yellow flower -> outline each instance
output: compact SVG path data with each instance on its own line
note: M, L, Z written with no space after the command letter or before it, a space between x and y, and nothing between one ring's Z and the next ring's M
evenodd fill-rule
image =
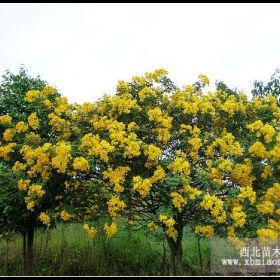
M18 186L19 190L23 191L27 190L31 182L31 180L27 179L29 180L25 180L21 179L18 181Z
M66 173L66 170L69 162L71 158L71 144L67 142L63 141L62 141L57 144L55 151L56 156L52 159L52 167L56 168L57 169L59 173Z
M260 239L266 239L266 238L270 239L274 239L278 238L278 233L275 231L271 229L267 229L263 228L264 229L259 229L257 230L257 234Z
M161 181L161 183L164 179L166 175L166 174L163 168L159 165L158 165L156 170L155 171L153 175L150 179L152 184L157 183L159 181Z
M12 117L8 115L1 115L0 118L0 124L10 124L12 120Z
M243 210L242 212L242 207L238 206L237 206L232 209L232 213L231 215L234 221L235 221L235 225L238 227L243 227L245 222L246 222L246 218L247 216L245 212Z
M118 196L112 196L110 200L107 203L108 207L108 211L110 214L112 218L119 218L120 216L120 214L119 213L123 211L126 207L126 206L125 202L121 200Z
M77 170L85 172L88 172L90 167L89 166L88 161L83 157L78 157L74 159L73 166L74 169Z
M213 226L207 225L205 226L196 226L195 229L195 233L197 234L201 234L206 236L209 237L213 236L214 232L214 230Z
M202 74L201 74L198 76L199 78L202 82L202 86L210 85L209 84L209 79L206 75Z
M152 184L151 179L143 179L139 176L135 176L134 178L133 176L133 189L139 193L142 198L145 198L149 193L152 186Z
M22 121L21 121L17 123L15 127L16 131L19 133L23 133L28 130L28 125L27 125Z
M42 94L47 96L49 95L53 95L56 91L57 90L53 87L49 85L47 85L47 87L46 85L42 91Z
M8 145L4 146L0 146L0 157L1 157L5 160L7 161L10 160L10 154L14 152L14 149L13 149L16 145L16 143L9 143Z
M189 175L190 173L190 165L186 158L186 156L185 154L181 152L177 152L176 156L173 162L171 162L168 166L169 169L173 170L174 175L175 174L178 173L182 173L186 175Z
M26 95L24 99L29 102L32 102L39 98L41 96L41 92L38 90L29 90L26 94Z
M83 228L87 234L89 239L93 239L97 234L97 230L93 227L91 227L87 224L85 224L84 223Z
M13 171L13 172L17 173L26 169L27 166L25 164L21 163L18 161L16 161L12 169Z
M252 187L250 186L246 187L242 187L240 188L240 192L237 198L241 200L242 201L247 198L250 202L250 204L254 204L256 200L256 193L254 192Z
M12 141L14 135L14 131L11 129L6 129L3 134L3 136L4 140L8 142Z
M67 221L71 219L72 217L73 216L66 211L64 209L60 214L60 218L65 221Z
M35 130L37 130L39 127L40 123L36 112L35 112L31 114L30 114L28 118L28 123L31 128Z
M252 154L252 155L257 157L264 158L268 156L268 154L264 145L259 141L258 141L252 145L249 149L250 154Z
M113 222L110 226L106 223L104 226L104 229L106 233L107 238L111 238L117 231L117 225L114 223Z
M272 202L268 201L264 201L263 203L257 205L257 208L260 213L267 214L272 214L274 212L275 206Z
M184 205L188 204L187 203L187 199L186 199L180 194L176 192L172 192L171 194L172 200L173 205L180 211L183 209Z
M48 226L49 224L50 226L50 221L51 221L49 216L44 212L41 212L39 216L39 220L44 224Z
M182 187L182 192L187 193L189 195L189 199L193 200L197 198L197 197L203 192L199 190L190 186L191 185L184 185L183 189Z
M210 210L211 211L211 215L215 218L218 223L224 223L226 220L226 214L223 208L223 201L216 197L212 195L208 194L206 194L200 204L201 207L206 210Z
M127 167L120 166L115 169L110 168L107 170L103 172L103 178L105 179L109 179L110 183L113 184L115 192L121 192L125 189L120 185L123 184L125 182L125 178L126 174L131 170L129 169L131 168Z

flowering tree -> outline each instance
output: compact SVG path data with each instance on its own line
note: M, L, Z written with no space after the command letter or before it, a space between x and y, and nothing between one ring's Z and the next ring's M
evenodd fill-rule
M166 237L171 251L174 274L182 272L182 242L185 225L189 225L197 235L210 236L214 235L225 236L236 245L241 237L277 237L279 232L279 217L278 202L280 196L277 171L279 158L278 153L280 142L278 122L280 110L274 97L270 95L265 98L256 98L250 101L245 94L220 89L215 92L204 93L203 89L209 82L206 76L200 75L200 80L192 86L186 86L180 89L171 82L165 70L158 70L141 77L134 77L130 83L120 81L117 87L116 95L103 97L92 106L91 113L94 116L87 121L87 132L81 139L79 148L83 155L84 164L91 162L95 176L99 177L100 189L107 189L108 195L107 208L112 219L125 218L136 227L144 224L152 231L162 230ZM116 223L104 226L107 236L111 236L117 232ZM97 231L86 223L85 230L95 235Z
M182 273L182 242L184 231L187 225L195 234L209 237L215 235L227 237L235 246L240 246L242 237L276 238L279 234L279 206L280 190L278 166L280 146L279 127L280 109L274 96L256 97L249 101L245 94L229 90L221 84L215 92L206 92L205 88L209 82L206 76L200 74L198 82L180 89L169 79L165 70L158 70L140 77L133 77L131 82L120 81L115 96L105 96L94 103L70 104L51 87L28 91L21 100L28 113L16 118L7 112L0 115L1 142L0 147L1 168L8 174L12 171L17 181L17 196L14 201L19 201L18 220L9 224L14 226L24 221L23 217L28 220L29 259L32 259L32 247L35 228L40 224L50 226L57 218L67 221L75 216L86 221L84 229L92 239L98 231L87 222L103 215L105 209L113 221L104 225L104 230L109 238L117 232L116 218L124 218L134 227L145 226L152 232L162 232L166 237L172 256L173 274ZM0 201L7 212L6 203L12 203L8 199Z
M80 195L78 178L72 190L70 182L73 177L72 154L76 153L70 142L77 138L77 131L70 120L74 106L70 106L65 98L61 97L53 87L47 86L45 82L39 79L35 79L27 75L26 71L22 69L17 76L9 73L4 76L4 80L0 87L0 105L1 109L0 120L0 197L0 233L9 231L18 232L23 235L23 248L25 273L32 274L33 242L35 229L39 227L49 227L55 224L55 220L68 221L72 216L68 211L76 200L81 199L85 204L87 200L82 198L84 194L92 198L92 188ZM78 207L87 210L86 204Z

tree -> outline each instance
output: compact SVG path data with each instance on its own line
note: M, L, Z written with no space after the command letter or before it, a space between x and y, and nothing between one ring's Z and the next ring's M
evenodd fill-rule
M20 69L20 73L15 75L7 71L0 86L0 106L1 110L0 121L0 177L1 192L0 207L1 211L0 226L0 232L10 231L22 234L23 239L24 269L26 274L32 274L33 248L34 233L36 228L50 226L54 224L45 212L54 210L61 205L61 199L65 193L64 180L65 176L50 169L51 159L49 154L57 146L59 141L69 138L69 122L62 117L69 108L66 100L60 96L55 89L49 86L39 78L33 78L27 74L27 70ZM64 213L64 218L68 216Z
M271 75L270 81L265 84L263 81L255 81L254 83L254 87L252 91L252 95L255 97L264 97L270 94L271 94L277 98L278 104L280 101L280 69L276 69L272 76Z
M90 164L95 176L99 179L100 189L107 189L109 196L107 203L108 211L112 219L125 218L136 227L145 225L152 231L162 229L171 251L173 274L182 274L182 243L184 228L189 225L197 235L210 236L214 235L225 236L236 245L240 244L239 237L278 236L279 228L275 227L279 221L278 211L279 192L277 165L279 160L277 153L279 146L279 130L278 123L280 110L273 96L250 100L244 94L219 88L216 92L204 93L203 89L209 82L205 75L200 75L200 80L192 86L187 86L182 89L172 86L167 88L163 82L167 80L166 70L158 70L141 77L133 77L131 82L120 81L115 96L105 96L94 104L91 111L92 116L86 126L88 130L80 140L80 149L83 153L83 157ZM108 237L114 235L117 231L116 223L103 225ZM90 228L87 224L85 228L89 233Z

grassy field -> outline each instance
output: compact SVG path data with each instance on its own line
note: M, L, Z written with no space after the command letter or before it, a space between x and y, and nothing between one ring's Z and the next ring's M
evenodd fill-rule
M108 240L103 236L99 234L95 239L89 240L83 230L81 225L77 224L61 225L56 228L46 231L37 231L35 241L34 275L170 275L170 267L169 263L170 259L169 250L165 241L156 239L143 231L132 232L120 230L116 236ZM197 275L208 274L209 265L208 261L209 251L209 246L207 240L201 240L202 266L200 264L198 250L197 239L191 236L186 236L183 243L184 257L184 275ZM22 245L20 236L16 236L8 242L2 239L0 242L0 275L22 275Z

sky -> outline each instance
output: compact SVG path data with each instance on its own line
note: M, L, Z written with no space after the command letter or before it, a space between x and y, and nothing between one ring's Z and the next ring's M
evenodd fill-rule
M9 4L0 3L0 76L7 69L16 74L22 64L32 76L39 75L71 101L79 103L96 100L105 94L114 94L118 80L130 81L131 77L162 68L168 70L171 78L179 87L194 83L201 72L209 77L213 89L216 80L224 81L231 87L236 87L249 95L255 80L268 81L276 68L280 68L280 4L258 4L212 3L138 4L87 3L81 4L51 3L23 4L19 3Z

